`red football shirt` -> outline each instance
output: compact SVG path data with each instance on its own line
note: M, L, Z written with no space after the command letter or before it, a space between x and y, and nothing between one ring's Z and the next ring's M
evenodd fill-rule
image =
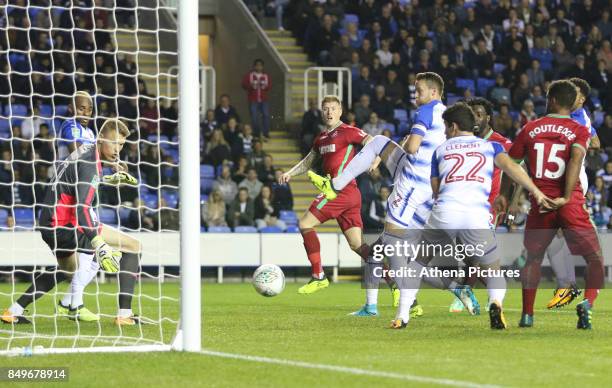
M492 183L491 190L489 198L489 202L492 207L494 202L500 192L501 186L502 171L495 165L492 179ZM507 153L512 145L512 143L510 140L506 138L502 135L496 132L491 128L489 133L482 138L486 140L499 143L504 149Z
M367 133L356 127L342 123L337 127L330 131L325 131L319 134L315 139L313 145L313 149L320 154L323 160L323 170L325 174L329 174L332 178L338 176L355 155L355 146L360 145L367 136ZM350 185L356 185L355 179Z
M525 159L532 179L538 188L546 195L552 198L564 196L565 186L565 174L566 166L570 158L572 146L580 146L586 150L588 141L590 137L588 129L567 116L555 115L549 115L527 123L518 134L509 152L510 156L515 159ZM579 180L574 190L573 198L585 200Z

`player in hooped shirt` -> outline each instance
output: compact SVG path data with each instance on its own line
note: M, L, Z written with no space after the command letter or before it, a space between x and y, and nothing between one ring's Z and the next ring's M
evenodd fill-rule
M77 91L73 97L73 99L69 106L69 111L72 113L73 117L66 119L61 125L58 136L58 159L62 160L77 149L82 144L93 144L96 140L94 132L88 126L93 110L93 102L91 96L86 91Z
M523 310L519 327L533 327L533 307L540 277L540 269L545 251L558 229L562 229L570 250L574 254L583 256L587 263L585 300L577 305L578 322L577 329L591 329L592 307L604 280L603 257L596 231L584 206L585 200L579 180L579 173L589 140L589 130L569 117L577 95L576 87L566 80L552 82L547 93L547 116L527 123L519 134L510 150L509 155L516 160L526 159L529 172L538 188L554 200L553 211L543 213L533 204L527 219L524 242L527 253L527 263L521 273L523 289Z
M506 280L501 272L494 232L492 228L489 215L491 206L489 200L495 167L499 168L532 193L535 203L544 205L549 200L534 184L525 172L510 159L501 144L474 136L476 119L472 110L466 103L457 103L446 110L443 115L448 140L437 147L432 157L431 168L431 185L435 202L422 234L423 241L440 246L462 242L463 246L484 247L473 251L475 261L480 269L500 272L490 275L487 280L487 288L489 293L491 329L505 329L507 325L503 314L502 305L506 290ZM406 277L402 290L402 297L407 296L409 303L416 297L422 276ZM406 266L419 275L431 258L423 255ZM403 328L407 326L409 315L401 315L394 320L393 328Z
M304 240L304 246L311 265L312 275L312 280L297 291L301 294L311 294L329 286L329 282L324 273L321 262L319 239L314 228L330 219L336 219L345 236L350 247L363 258L369 253L369 246L363 242L362 233L363 225L361 217L361 195L354 179L347 187L334 201L330 201L323 195L318 195L308 210L299 221L299 227ZM340 119L342 112L341 100L333 96L323 98L322 105L322 118L327 128L315 138L312 149L306 157L279 178L279 184L287 183L292 177L307 172L318 158L322 158L324 173L334 177L341 173L355 155L355 147L364 145L371 141L372 137L360 129L344 124Z

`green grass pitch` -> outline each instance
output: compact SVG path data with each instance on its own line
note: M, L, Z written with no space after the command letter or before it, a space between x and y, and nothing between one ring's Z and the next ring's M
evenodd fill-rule
M520 290L509 290L505 305L510 329L502 332L489 330L488 315L472 317L465 314L449 314L448 306L452 299L449 293L436 290L422 290L418 298L426 311L423 317L412 320L406 330L391 330L387 328L394 315L388 291L381 290L379 309L382 316L374 318L358 318L345 315L358 307L364 296L358 283L332 284L330 288L313 295L303 296L296 293L298 284L289 284L280 296L269 298L258 296L249 284L203 284L203 347L208 350L433 378L501 386L603 386L612 384L612 292L605 290L601 291L594 315L594 331L577 331L574 305L558 311L546 311L544 307L550 295L549 289L538 293L535 328L519 329ZM0 359L0 366L66 366L70 368L70 385L91 386L251 386L274 387L299 386L395 386L399 385L432 386L434 382L407 381L321 369L313 369L196 354L162 352L155 353L52 355ZM176 325L168 320L160 327L127 328L121 333L111 325L112 295L105 295L99 300L105 316L100 330L107 336L123 334L122 340L141 338L170 342ZM98 325L77 324L67 320L40 319L37 326L37 333L64 335L68 338L57 340L56 345L71 346L70 335L78 330L85 335L97 335ZM160 290L156 284L143 284L141 304L146 316L159 317L160 307L154 298L161 294L177 299L179 292L178 284L166 283ZM178 318L178 304L170 300L162 300L160 315L174 319ZM38 313L52 313L53 298L46 296L37 303ZM103 292L116 292L116 284L100 286ZM0 349L7 346L7 332L0 334ZM486 290L476 290L479 301L486 301ZM8 305L8 296L0 295L1 308ZM0 294L11 290L8 285L2 284ZM91 296L85 300L90 307L95 304ZM44 339L35 344L49 346ZM16 339L11 346L22 345ZM5 324L0 329L6 330L11 328ZM19 292L26 287L18 284ZM32 330L19 326L19 330Z

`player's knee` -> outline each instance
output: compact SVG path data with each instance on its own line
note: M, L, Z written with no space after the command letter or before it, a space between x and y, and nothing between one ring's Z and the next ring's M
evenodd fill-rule
M303 218L299 220L298 225L299 228L301 232L308 230L306 229L311 229L315 226L308 220Z

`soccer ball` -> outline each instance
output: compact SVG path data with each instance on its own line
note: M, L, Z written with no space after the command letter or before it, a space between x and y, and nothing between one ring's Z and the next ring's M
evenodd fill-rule
M265 264L256 269L253 275L253 280L252 282L255 289L261 295L268 297L276 296L282 292L285 286L285 278L281 268L273 264Z

